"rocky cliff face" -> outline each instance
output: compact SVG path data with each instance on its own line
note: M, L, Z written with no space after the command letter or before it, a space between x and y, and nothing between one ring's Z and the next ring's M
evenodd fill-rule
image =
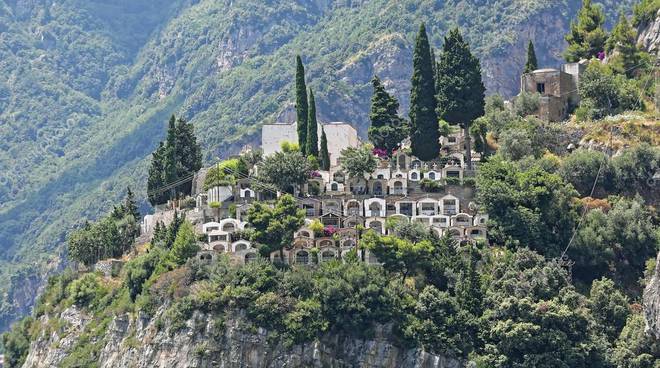
M648 52L657 56L660 48L660 9L656 15L655 20L644 24L641 24L638 30L638 43Z
M644 293L644 307L647 324L647 332L660 340L660 252L657 259L655 272L651 279L648 283Z
M320 367L457 368L467 366L464 362L427 353L417 349L406 349L395 345L386 329L380 329L371 340L364 340L338 335L328 335L321 340L287 348L272 338L267 331L251 326L238 314L220 320L196 311L181 330L172 333L159 321L165 309L161 309L153 319L142 314L135 317L124 315L114 317L103 335L85 343L99 346L98 364L99 368L158 367L166 368L205 367ZM23 368L43 368L60 366L83 337L94 320L76 307L69 307L57 319L41 318L42 325L60 325L58 332L45 332L33 343Z

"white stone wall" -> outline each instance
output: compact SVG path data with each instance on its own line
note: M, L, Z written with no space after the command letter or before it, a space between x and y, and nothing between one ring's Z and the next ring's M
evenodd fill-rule
M319 124L317 131L319 136L319 145L322 131L324 128L328 142L328 151L330 155L331 165L335 166L342 150L348 147L357 147L360 143L356 130L350 124L341 122L333 122L325 124ZM286 141L298 143L297 126L295 122L288 124L267 124L262 127L262 149L265 156L280 151L281 143Z
M297 127L296 123L291 123L289 124L267 124L262 127L262 146L263 154L267 156L276 152L280 151L280 146L282 142L288 141L297 143L298 141Z
M328 143L328 151L330 155L331 166L335 166L342 150L349 147L356 147L360 144L356 130L349 124L340 122L324 124L323 128L325 131ZM319 134L321 134L321 130L319 128ZM319 142L320 144L320 137Z

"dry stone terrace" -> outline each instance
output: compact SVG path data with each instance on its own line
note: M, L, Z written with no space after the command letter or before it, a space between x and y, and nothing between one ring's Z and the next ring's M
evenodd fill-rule
M390 234L386 224L389 218L424 224L440 236L448 234L461 242L486 241L488 215L480 212L474 201L474 171L467 170L463 150L463 138L460 132L441 138L443 147L440 158L432 162L423 162L408 153L406 146L388 158L381 158L374 172L359 178L349 177L342 169L338 158L333 160L330 170L313 172L307 183L293 193L301 209L305 210L305 225L297 231L291 245L282 252L273 252L270 256L271 260L292 264L313 264L343 257L348 252L357 247L358 258L370 263L377 263L377 259L359 246L361 232L371 229L381 234ZM258 257L257 245L251 243L246 232L250 225L246 221L247 210L254 201L274 200L280 193L259 190L254 177L239 178L233 186L214 187L203 191L203 184L207 170L201 169L194 181L192 197L179 204L204 240L198 258L211 261L220 253L228 254L237 263L250 262ZM164 209L145 217L142 231L149 233L158 221L169 222L173 216L173 210ZM277 137L269 136L264 138L264 145L268 146L271 153L276 151L278 146L296 134L287 130ZM335 135L353 137L355 131L350 125L334 123ZM355 139L347 139L341 144L354 147L360 144L355 134ZM317 220L324 226L323 231L314 230L309 226ZM273 130L273 126L265 126L263 134L267 135ZM208 205L218 201L222 206L213 208ZM275 124L295 128L295 124Z

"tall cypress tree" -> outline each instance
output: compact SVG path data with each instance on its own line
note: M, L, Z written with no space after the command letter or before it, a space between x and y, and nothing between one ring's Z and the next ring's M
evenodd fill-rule
M431 60L433 76L434 80L434 86L437 92L438 87L435 83L437 79L437 59L436 57L434 48L431 48L430 51Z
M537 69L538 69L538 67L537 60L533 43L531 39L530 39L528 44L527 53L527 61L525 65L524 72L525 73L529 73Z
M197 141L194 131L194 126L182 118L178 118L176 126L176 147L175 145L176 158L177 178L184 178L198 171L202 165L202 156L201 149ZM191 193L192 185L192 181L188 181L177 187L177 192L187 194Z
M296 97L296 112L297 124L298 142L303 156L306 152L306 148L308 124L308 114L309 116L308 107L307 89L305 81L304 68L300 55L296 56L296 83L295 87Z
M370 116L371 125L368 130L368 137L373 144L377 148L385 149L390 154L401 142L407 136L407 128L402 118L398 116L399 103L393 96L388 93L378 77L376 76L372 79L373 91L373 95L371 101L371 107Z
M628 21L624 14L620 13L618 21L607 40L605 48L610 59L609 64L613 70L619 73L625 73L628 77L632 77L636 71L636 67L639 63L641 58L639 50L636 43L637 33Z
M319 153L318 144L318 136L317 125L316 108L315 99L312 91L310 87L309 92L309 107L308 111L309 113L307 121L306 147L305 152L306 154L311 156L318 157Z
M330 157L327 144L327 137L324 129L322 127L322 131L320 145L320 167L322 170L326 170L326 171L330 169Z
M159 147L153 152L150 166L148 172L147 189L149 202L153 205L159 204L165 202L163 193L155 191L164 186L165 154L165 147L163 142L160 142Z
M165 149L164 172L163 176L165 185L175 182L178 179L177 174L177 160L176 143L177 139L176 128L176 119L173 113L169 119L167 135L165 145ZM176 189L171 189L169 198L172 199L173 197L171 194L176 192Z
M576 62L582 59L589 59L597 56L598 53L604 51L605 42L607 37L606 32L603 26L605 19L603 11L600 7L592 4L590 0L584 0L581 8L578 13L577 20L571 23L570 30L565 39L569 44L564 53L565 59L570 62Z
M435 82L428 38L426 32L425 26L422 22L420 26L416 41L413 57L413 68L410 109L409 113L411 125L411 146L413 155L424 161L432 160L438 156L440 148L439 140L438 121L436 113Z
M134 217L135 221L139 222L141 219L140 213L138 209L134 194L129 186L128 188L127 186L127 192L124 203L124 206L126 214L130 214Z
M470 51L468 44L464 41L458 29L454 28L445 39L442 52L438 66L439 88L437 96L439 117L451 124L458 124L464 129L466 144L466 163L471 169L471 150L469 128L471 121L484 114L485 98L485 88L482 81L480 62Z

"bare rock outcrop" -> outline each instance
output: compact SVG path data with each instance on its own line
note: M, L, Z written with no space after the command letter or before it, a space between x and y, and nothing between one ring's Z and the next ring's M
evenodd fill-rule
M361 339L345 335L329 334L319 340L289 347L272 338L268 331L249 324L239 312L226 314L222 319L196 311L183 328L173 332L161 321L165 308L161 308L153 318L140 313L134 317L127 314L114 317L104 334L87 343L100 343L98 366L102 368L183 368L190 367L203 368L212 367L235 368L300 367L429 368L463 368L467 363L454 359L427 353L419 349L402 348L395 343L390 331L384 327L379 328L371 339ZM40 323L51 324L56 320L67 326L56 332L44 332L39 338L32 342L31 349L23 368L46 368L60 365L70 352L84 332L93 322L78 309L70 308L53 321L43 316Z
M637 41L643 48L643 49L652 54L657 56L660 48L660 11L659 9L654 20L640 25L638 29L638 37Z
M647 322L647 332L655 337L655 338L660 339L660 252L656 262L656 267L654 275L652 276L645 289L644 294L644 309Z

